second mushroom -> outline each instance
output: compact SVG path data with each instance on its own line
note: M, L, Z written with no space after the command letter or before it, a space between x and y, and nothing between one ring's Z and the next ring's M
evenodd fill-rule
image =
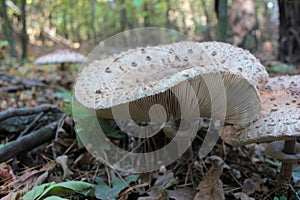
M275 189L275 194L278 196L286 195L291 181L293 166L297 161L300 161L300 145L296 140L300 135L300 75L295 75L293 76L283 76L269 79L269 82L261 93L262 107L259 118L246 128L241 130L237 129L230 125L224 127L221 134L222 139L229 144L238 146L260 142L270 142L266 149L266 154L268 156L281 161L282 165Z

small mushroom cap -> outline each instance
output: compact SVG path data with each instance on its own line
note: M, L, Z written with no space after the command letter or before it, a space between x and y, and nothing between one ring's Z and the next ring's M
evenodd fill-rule
M263 142L279 140L290 140L295 139L300 136L300 78L299 74L294 76L283 76L274 78L270 78L269 82L266 86L264 91L261 92L261 97L262 107L259 118L247 127L241 130L238 129L230 125L224 126L221 135L222 139L227 143L234 145L244 145L259 142Z
M87 61L86 57L83 55L79 53L66 49L60 49L53 51L54 52L42 56L38 58L34 61L34 64L38 65L42 64L46 64L65 63L82 63Z
M153 121L149 115L151 106L158 104L165 108L165 114L158 109L153 110L156 116L162 116L167 119L173 118L177 119L180 118L180 106L174 92L182 96L187 97L185 101L193 106L198 105L202 117L211 117L212 113L212 103L215 107L215 110L221 111L215 115L215 119L223 120L223 116L226 115L225 122L243 126L247 125L257 117L260 109L260 101L257 89L263 87L267 81L268 75L265 69L255 57L247 51L241 49L228 44L215 42L206 42L202 43L192 42L179 42L174 44L134 49L106 59L94 62L82 68L75 85L75 97L81 104L87 108L96 110L99 115L105 118L113 118L111 108L119 108L128 103L131 119L138 121ZM198 102L189 102L193 100L188 99L190 92L195 92ZM223 113L222 107L226 107ZM209 90L214 88L213 93ZM226 99L227 104L223 105Z
M266 149L266 155L272 158L285 162L299 162L300 160L300 144L298 143L296 143L296 153L294 154L288 154L283 152L284 145L284 141L275 141L268 144L268 145Z

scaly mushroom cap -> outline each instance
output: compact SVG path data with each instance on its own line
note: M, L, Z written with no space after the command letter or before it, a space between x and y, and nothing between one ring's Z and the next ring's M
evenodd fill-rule
M44 55L38 58L33 63L38 65L41 64L46 64L65 63L82 63L87 61L86 57L83 55L79 53L71 51L67 49L62 50L58 49L60 50L55 50L54 52Z
M230 125L223 127L221 136L224 141L232 145L242 145L259 142L294 139L300 136L300 75L293 76L283 76L274 78L270 78L268 83L265 88L265 90L261 92L261 97L262 107L259 118L249 126L244 129L239 130Z
M121 108L124 104L129 103L129 111L132 119L138 121L150 121L149 110L154 104L158 104L164 107L165 113L158 109L151 110L157 116L163 116L167 119L173 118L179 119L181 114L180 111L179 101L175 94L185 98L184 101L192 106L199 106L201 116L206 117L211 117L212 103L214 106L213 111L220 111L220 113L214 114L214 118L222 120L224 115L226 116L225 122L242 126L247 125L257 117L260 109L260 101L257 89L263 87L267 80L268 75L265 69L255 57L247 51L241 49L228 44L215 42L206 42L202 43L192 42L181 42L168 45L164 45L155 47L148 47L131 50L100 61L95 61L82 69L75 84L75 97L81 104L87 108L96 110L99 115L105 118L113 118L111 108ZM198 102L190 102L189 95L194 92ZM227 103L224 112L222 110L225 100Z

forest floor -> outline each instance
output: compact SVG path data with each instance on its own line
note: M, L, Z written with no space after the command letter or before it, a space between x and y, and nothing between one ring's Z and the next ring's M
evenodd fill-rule
M79 66L73 65L64 71L55 65L35 66L30 63L18 66L0 65L0 111L6 111L10 108L33 108L43 104L50 104L56 106L41 112L34 111L29 115L8 117L0 120L0 138L1 144L8 144L0 146L0 199L7 200L18 199L27 192L35 188L35 194L27 199L43 199L47 196L59 196L68 199L114 199L115 195L117 199L162 200L167 199L184 200L193 199L195 195L207 197L198 199L220 199L223 193L227 199L274 199L274 188L279 170L282 165L278 161L265 157L265 144L256 144L239 147L234 147L224 144L221 138L207 157L200 159L198 155L198 150L201 145L207 129L206 122L203 122L203 128L199 130L191 149L175 162L154 172L135 175L110 169L97 160L83 147L78 144L70 105L72 88ZM12 143L33 133L45 129L51 123L55 125L50 131L53 137L30 149L31 143L40 140L33 137L24 143ZM296 165L293 174L293 183L289 191L289 199L299 199L298 192L300 188L300 167ZM114 143L130 146L130 140L119 129L114 127L120 137L112 137ZM271 64L277 61L266 61L265 65L272 65L275 73L279 71L283 74L288 72L291 68L282 64ZM4 150L10 143L15 153L11 155ZM161 138L152 138L157 145ZM161 132L157 137L166 137ZM43 187L36 187L43 184Z

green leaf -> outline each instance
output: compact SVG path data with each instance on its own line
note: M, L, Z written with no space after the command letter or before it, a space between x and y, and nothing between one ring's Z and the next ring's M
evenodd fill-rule
M45 190L50 187L56 184L54 183L56 182L52 182L50 183L46 183L39 186L34 187L33 189L28 192L23 196L23 200L33 200L38 199Z
M80 66L78 65L73 65L71 68L72 71L77 72L80 70Z
M109 123L110 122L100 117L99 117L97 118L100 125L102 129L106 135L107 136L113 138L119 139L123 137L122 136L119 131L112 127L113 126Z
M133 182L136 182L138 180L139 176L140 175L135 174L137 175L131 175L125 178L125 181L129 184Z
M48 197L47 197L43 200L68 200L68 199L57 196L50 196Z
M272 63L272 66L268 67L267 66L267 71L273 73L282 74L286 74L287 72L291 72L295 71L295 67L296 66L283 63L276 62Z
M72 93L70 91L66 90L65 90L61 92L55 92L54 95L56 98L59 98L64 100L62 107L64 112L68 114L66 115L72 116L72 104L71 106L72 98Z
M128 187L131 182L136 182L139 176L140 175L131 175L124 179L125 181L125 182L116 177L111 180L111 183L112 187L109 187L102 179L98 178L96 178L97 185L95 187L95 197L104 200L115 200L117 195L123 190Z
M280 198L276 196L272 199L275 200L287 200L287 197L283 196L280 196Z
M72 95L70 91L64 90L66 91L60 92L55 92L54 95L55 97L63 99L64 101L71 102L72 100Z
M48 196L51 195L60 196L62 197L72 195L72 194L85 192L88 190L92 191L94 189L94 185L92 184L80 181L69 181L67 182L57 183L53 182L34 187L31 191L27 192L23 197L23 200L38 200L43 199ZM90 196L93 192L89 192Z
M72 116L73 112L72 114L72 107L71 103L67 102L63 102L62 107L63 107L63 111L69 116Z
M0 48L4 47L9 45L8 41L4 40L0 40Z
M85 109L74 97L72 106L73 118L76 124L75 129L79 147L83 147L83 145L92 144L97 144L93 146L93 151L98 151L96 152L100 155L97 156L102 156L101 154L110 149L110 142L105 140L105 136L94 112L86 109Z
M134 0L132 5L135 7L137 7L137 8L142 6L143 3L142 0Z

